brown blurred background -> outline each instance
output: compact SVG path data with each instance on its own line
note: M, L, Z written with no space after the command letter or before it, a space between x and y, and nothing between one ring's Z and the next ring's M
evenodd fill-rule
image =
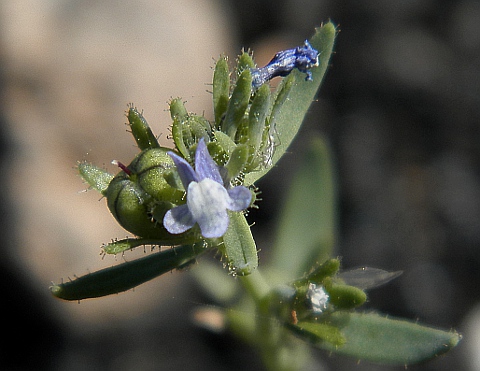
M108 298L71 303L54 300L47 289L50 284L143 255L142 249L119 257L99 257L100 244L128 235L114 221L97 192L81 193L86 187L73 169L78 160L87 160L115 172L111 159L127 162L137 153L133 141L126 131L124 113L130 101L143 110L146 118L165 146L170 122L166 101L180 95L190 110L211 117L211 97L208 91L214 61L223 51L233 58L243 47L254 49L258 64L266 63L276 51L301 44L321 22L331 19L341 28L331 65L319 95L291 152L301 154L305 141L315 132L330 139L336 160L339 189L339 237L337 253L343 257L344 268L366 265L405 272L397 281L371 292L368 307L445 328L454 328L464 334L464 341L451 353L425 365L409 367L414 370L480 369L480 204L480 70L480 4L476 1L381 1L247 0L242 2L213 0L149 1L16 1L0 3L0 162L2 171L0 209L3 236L0 286L7 339L0 353L1 370L57 370L253 370L261 367L251 350L229 337L210 334L196 328L189 322L189 311L200 303L208 303L187 273L172 273L128 292ZM268 260L268 246L282 198L288 188L284 174L295 167L294 156L286 156L260 185L263 200L259 210L250 214L264 259ZM316 370L383 370L388 368L342 359L318 351Z

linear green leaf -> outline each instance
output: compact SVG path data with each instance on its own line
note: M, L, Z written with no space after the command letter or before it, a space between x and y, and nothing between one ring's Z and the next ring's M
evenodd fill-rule
M382 364L407 366L428 360L446 352L457 345L461 339L461 335L454 331L446 331L424 326L414 322L387 317L372 313L353 313L337 312L332 315L332 325L339 327L346 340L344 346L336 347L326 342L320 343L320 347L339 354Z
M292 174L293 180L282 211L275 246L272 256L270 267L280 273L283 280L294 280L310 270L315 263L320 263L332 256L336 232L336 199L332 165L329 148L326 142L319 138L314 138L300 162L296 173Z
M152 279L162 274L178 268L192 260L198 255L206 250L201 243L192 245L185 245L150 255L146 257L101 270L93 273L82 276L71 281L60 284L54 284L51 288L52 294L57 297L66 300L78 300L99 297L117 293L128 290Z

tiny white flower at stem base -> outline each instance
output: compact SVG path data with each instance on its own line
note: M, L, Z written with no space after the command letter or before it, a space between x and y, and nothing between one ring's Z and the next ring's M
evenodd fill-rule
M329 300L329 296L326 292L323 286L318 286L310 282L306 296L309 301L310 301L312 309L314 313L319 314L323 312L326 308Z
M230 187L224 184L218 166L211 157L203 138L198 143L195 155L195 169L184 159L172 152L168 152L169 156L173 159L186 192L187 203L168 210L163 220L164 227L172 234L182 233L193 227L196 222L199 226L202 236L206 238L215 238L222 237L228 228L229 220L227 209L233 211L243 211L250 205L252 195L249 189L243 186Z

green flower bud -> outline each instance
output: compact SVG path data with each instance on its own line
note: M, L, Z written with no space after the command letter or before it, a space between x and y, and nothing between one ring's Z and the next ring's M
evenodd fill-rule
M365 303L367 297L364 291L356 287L343 284L337 284L333 282L330 278L326 278L324 282L325 288L329 295L329 299L332 304L338 309L352 309L361 305Z
M184 191L171 186L164 175L172 173L175 169L171 157L167 155L167 148L153 148L142 151L132 162L129 166L119 165L123 170L113 178L106 190L107 204L112 214L123 228L136 235L145 238L158 239L167 244L174 244L180 241L184 243L186 234L176 235L169 234L163 226L163 218L166 212L175 205L184 202Z
M308 281L318 284L321 284L324 280L324 279L328 277L332 277L337 274L340 267L340 259L328 259L322 264L310 273L307 277Z
M328 259L312 271L305 277L301 279L296 280L293 284L296 288L305 287L311 282L319 285L323 284L323 281L328 277L332 277L337 274L340 267L340 259Z
M152 198L138 186L138 184L130 179L128 175L124 173L120 173L111 182L107 190L107 205L112 214L123 228L132 233L138 236L149 238L165 238L167 232L162 228L161 224L153 220L151 216Z

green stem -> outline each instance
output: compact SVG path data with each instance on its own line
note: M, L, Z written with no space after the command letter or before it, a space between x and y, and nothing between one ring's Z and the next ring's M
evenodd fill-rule
M262 307L261 306L262 300L270 291L270 287L261 274L257 268L251 274L243 276L239 276L239 280L246 290L250 295L255 302L258 308Z

